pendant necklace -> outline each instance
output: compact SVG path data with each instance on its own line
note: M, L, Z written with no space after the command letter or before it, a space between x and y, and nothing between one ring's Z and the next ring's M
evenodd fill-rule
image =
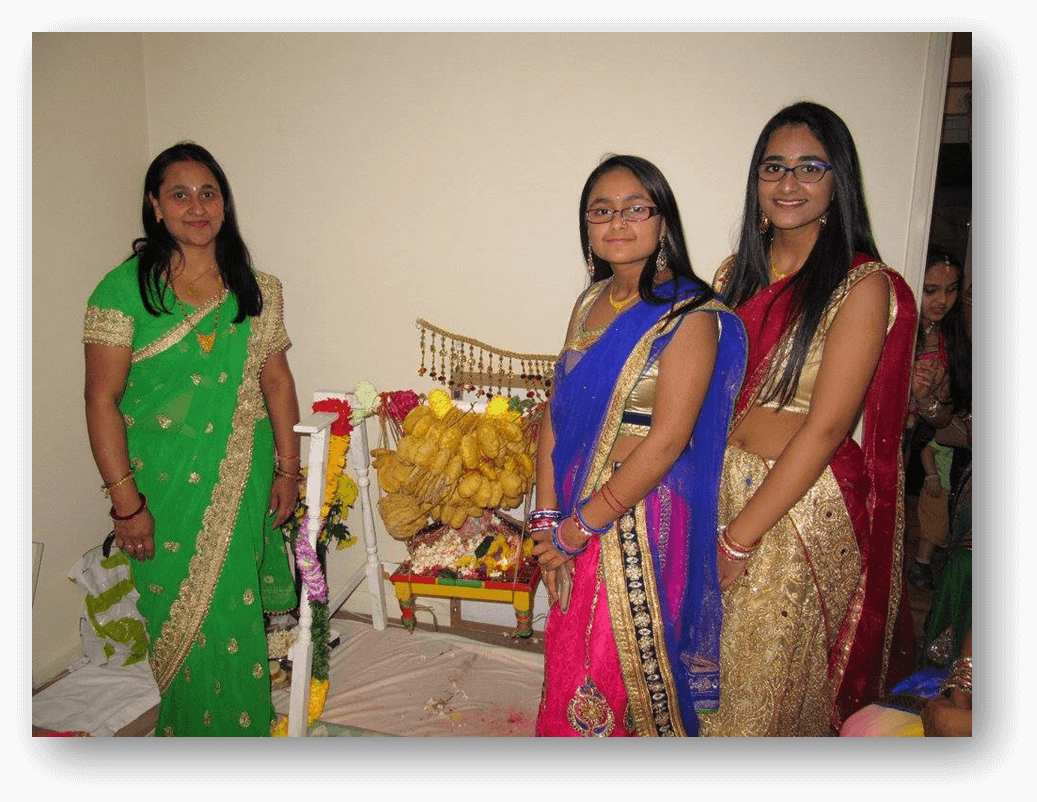
M615 721L613 712L607 701L591 679L589 662L590 652L590 637L596 607L601 588L602 579L599 565L597 573L597 579L590 611L590 616L585 639L585 678L583 684L578 687L567 708L567 717L572 728L581 735L587 737L608 737L614 729Z
M198 341L200 347L206 354L211 353L214 347L219 325L219 320L223 297L217 301L216 311L212 333L206 335L199 332L193 322L190 324ZM177 302L186 320L189 316L188 311L181 300L177 297ZM225 296L225 289L223 293Z
M637 293L632 294L627 298L621 301L616 301L613 296L613 287L610 285L608 300L613 309L617 314L621 311L634 300L639 297Z
M198 295L198 286L194 283L210 273L212 273L216 268L215 264L203 273L198 274L192 281L188 281L187 289L188 295L193 298Z

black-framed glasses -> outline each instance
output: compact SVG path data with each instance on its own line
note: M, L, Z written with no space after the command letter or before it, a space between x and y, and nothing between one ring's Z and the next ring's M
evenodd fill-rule
M597 208L588 209L585 213L585 218L589 224L602 224L611 222L616 214L620 214L622 219L627 222L643 222L660 212L656 206L640 205L635 205L623 209Z
M761 162L757 168L758 179L769 182L778 182L784 179L786 173L792 173L795 179L801 183L816 183L822 180L826 173L832 169L831 165L818 161L801 164L794 167L789 167L773 162Z

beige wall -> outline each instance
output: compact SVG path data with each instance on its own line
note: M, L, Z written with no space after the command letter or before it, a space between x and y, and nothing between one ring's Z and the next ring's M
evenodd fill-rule
M315 389L347 390L364 378L380 389L431 389L418 375L416 317L510 350L556 352L572 302L584 283L576 224L578 195L586 176L605 152L633 152L657 163L675 187L696 269L707 277L732 247L750 151L761 126L780 106L802 98L827 103L846 119L858 142L878 244L886 261L902 269L918 237L912 227L913 185L933 156L919 147L933 110L925 95L935 38L925 33L861 34L152 34L94 36L37 35L34 45L34 115L51 114L57 130L44 132L34 118L34 284L63 283L62 303L34 309L35 363L52 365L34 381L34 539L46 541L44 571L34 615L34 676L54 666L54 657L75 648L78 595L59 581L76 557L108 530L81 418L80 310L93 283L124 256L139 228L136 199L147 158L178 139L191 138L212 150L232 181L244 233L258 267L283 278L291 360L304 406ZM56 201L68 191L70 172L83 193L104 186L72 217L93 235L88 243ZM44 401L69 424L60 437L43 427L38 401ZM359 548L337 553L333 576L362 560ZM399 560L404 549L382 535L383 557ZM117 96L131 112L113 118L108 107ZM53 494L55 480L69 492Z
M78 651L78 618L84 596L66 577L70 568L89 547L99 544L111 527L86 437L83 407L83 348L81 344L84 304L103 268L129 253L130 240L139 228L139 188L148 159L142 41L139 34L34 34L32 55L33 107L32 434L32 540L44 543L42 566L32 611L33 683L59 672Z

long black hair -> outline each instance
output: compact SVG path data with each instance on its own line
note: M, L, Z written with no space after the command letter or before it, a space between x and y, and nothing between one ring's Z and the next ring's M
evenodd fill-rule
M739 245L722 298L732 308L743 303L770 284L770 264L768 252L774 230L760 231L759 220L760 213L757 168L763 158L771 135L785 126L806 126L824 148L830 164L835 187L827 212L827 220L803 266L790 280L785 290L793 294L785 330L796 327L792 350L781 376L761 401L765 403L775 398L783 405L790 401L795 391L810 344L832 295L850 270L855 254L861 253L876 260L880 258L873 236L863 191L863 182L855 143L844 121L827 107L811 102L800 102L784 108L771 118L760 133L749 165Z
M216 261L224 284L237 299L238 313L233 322L240 323L248 316L256 316L261 312L263 303L257 280L253 273L249 252L239 232L230 185L223 170L208 150L192 142L180 142L166 149L153 160L145 176L142 204L142 225L146 235L133 241L133 252L138 258L138 282L143 303L147 311L155 316L170 312L163 298L174 252L184 256L179 245L156 216L151 197L158 197L167 170L174 163L192 161L205 165L217 180L224 201L224 219L215 241Z
M925 273L934 266L944 264L957 271L959 288L957 299L937 325L943 338L948 358L952 407L955 413L971 410L971 343L967 335L962 310L962 286L964 279L964 271L960 261L946 249L938 245L931 245L927 252ZM921 351L925 337L922 317L920 313L916 344L916 355Z
M666 265L673 275L674 286L678 277L686 278L695 284L699 290L694 300L670 311L671 317L697 307L714 297L711 286L695 274L688 254L679 212L675 197L666 179L656 166L643 158L627 155L609 155L604 158L588 177L580 197L579 218L580 239L584 255L591 259L594 268L591 280L596 282L613 276L611 265L590 250L588 224L585 215L591 191L599 179L607 173L620 168L628 169L645 189L666 225L664 237L644 265L638 283L638 292L642 300L655 305L676 301L676 295L662 297L656 291L655 276L660 253L664 252Z

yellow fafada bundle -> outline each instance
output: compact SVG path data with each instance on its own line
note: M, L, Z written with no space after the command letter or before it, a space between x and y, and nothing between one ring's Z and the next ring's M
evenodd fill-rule
M403 421L403 435L395 450L381 448L372 450L372 463L377 471L379 485L385 494L379 502L379 510L391 536L402 540L413 536L431 521L459 529L469 517L481 516L486 509L512 509L518 506L534 481L536 443L525 432L520 414L509 410L506 398L494 397L484 413L458 410L443 390L433 390L426 404L415 407Z

